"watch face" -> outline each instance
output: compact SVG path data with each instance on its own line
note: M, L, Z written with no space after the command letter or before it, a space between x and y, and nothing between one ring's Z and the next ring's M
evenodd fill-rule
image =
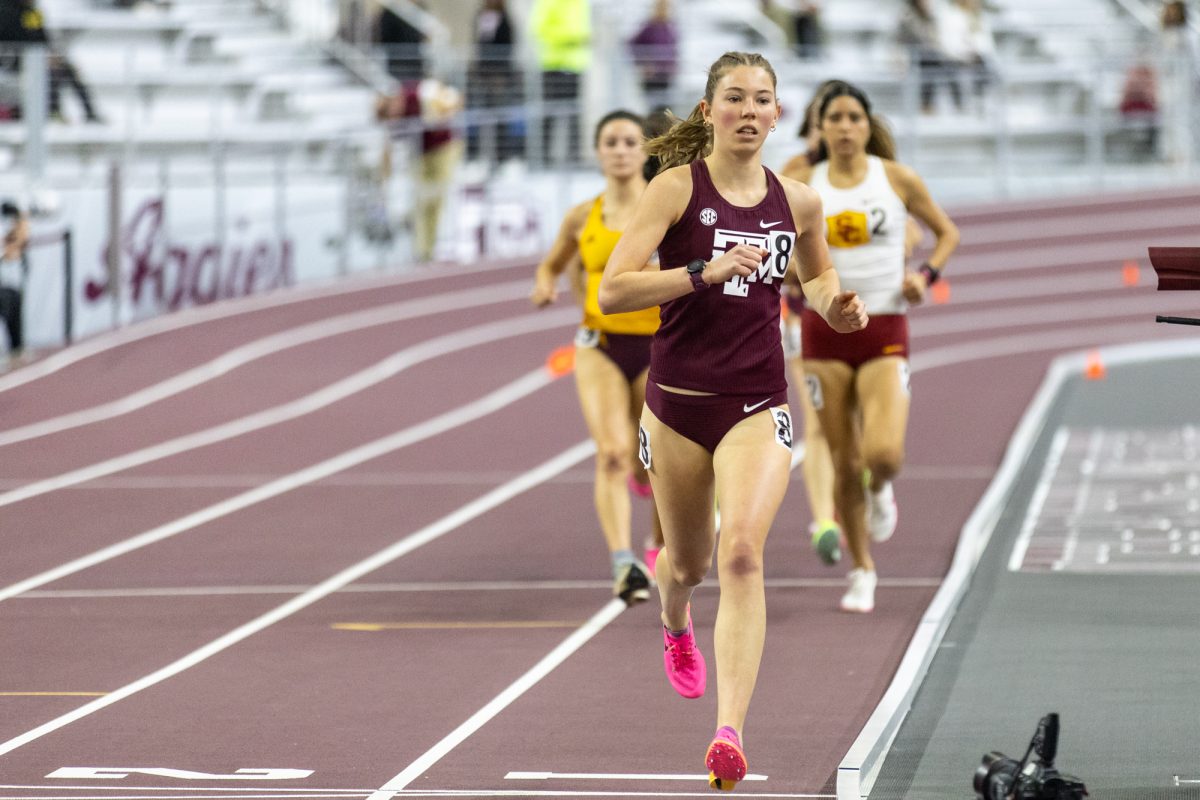
M703 259L695 259L687 264L686 269L691 273L699 273L704 270L706 263Z

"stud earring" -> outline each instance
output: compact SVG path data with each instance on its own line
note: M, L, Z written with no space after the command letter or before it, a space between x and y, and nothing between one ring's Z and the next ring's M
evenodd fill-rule
M776 130L776 126L773 125L770 127L770 131L774 132Z

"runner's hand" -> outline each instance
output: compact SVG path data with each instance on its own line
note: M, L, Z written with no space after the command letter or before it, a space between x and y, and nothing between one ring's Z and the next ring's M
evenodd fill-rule
M837 295L833 301L827 321L834 330L840 333L851 333L865 328L868 323L868 317L865 305L855 292L847 291Z
M767 250L757 247L744 244L739 244L708 263L703 274L703 278L709 285L716 285L727 281L734 276L745 277L755 273L769 254Z
M905 300L911 305L918 305L924 302L926 291L928 287L925 276L919 273L911 271L906 271L902 288L902 293Z
M530 299L533 304L538 307L544 307L556 301L557 297L557 289L555 283L538 280L535 285L530 295Z

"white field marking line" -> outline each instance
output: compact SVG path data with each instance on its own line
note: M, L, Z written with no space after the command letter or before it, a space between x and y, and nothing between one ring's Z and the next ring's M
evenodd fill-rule
M1005 452L999 469L962 529L949 571L919 624L887 690L838 767L837 780L837 800L860 800L869 794L884 757L909 709L979 560L987 546L1009 492L1044 425L1051 406L1068 374L1080 374L1084 370L1086 353L1080 352L1059 356L1052 361L1044 380L1025 412ZM977 351L973 357L958 348L942 348L950 352L929 360L922 368L933 368L967 360L1064 347L1070 344L1096 345L1099 338L1115 339L1149 333L1145 324L1108 327L1090 339L1079 341L1078 331L1055 333L1053 343L1048 338L1013 337L988 343L987 352ZM1200 356L1200 344L1194 338L1159 339L1102 348L1101 359L1111 365Z
M682 792L621 792L522 790L407 790L397 793L403 797L426 797L430 798L447 797L479 798L490 797L545 797L602 798L613 797L626 798L635 797L660 798L713 798L711 791L704 793ZM44 795L34 796L24 795L0 796L0 800L169 800L227 800L228 795L201 797L166 795L158 799L151 795L123 796L99 795L95 796L77 795ZM810 798L818 800L835 796L826 794L764 793L751 793L746 796L757 798L794 798L800 800ZM333 797L353 797L358 795L343 795L327 795Z
M559 773L547 771L511 771L504 776L505 780L601 780L660 781L707 781L709 776L705 774L648 774L626 773ZM746 781L764 781L768 779L767 775L747 774L741 780Z
M1056 430L1044 461L1042 471L1028 505L1024 519L1008 563L1008 571L1019 571L1032 538L1035 526L1049 493L1070 436L1069 430L1063 426Z
M443 757L536 684L617 617L626 607L624 601L614 598L607 603L582 626L573 632L528 671L402 771L369 796L368 800L388 800L425 772Z
M165 597L191 597L296 594L312 587L306 584L293 585L158 587L120 589L36 590L23 593L14 600L94 599L119 599ZM413 593L436 592L578 591L611 589L612 582L603 580L544 580L540 581L477 581L412 583L354 584L341 589L340 593ZM766 589L845 588L845 578L772 578L765 581ZM885 578L879 578L879 586L896 589L937 587L942 578ZM696 591L715 591L720 588L716 579L701 584Z
M91 480L85 488L89 491L107 489L123 491L189 489L231 489L252 487L279 477L279 472L258 474L131 475ZM514 470L473 471L387 472L363 472L334 476L327 478L324 485L356 488L369 487L428 486L462 485L467 486L490 485L507 479L514 474ZM991 465L931 465L906 463L904 469L905 481L925 481L982 480L989 479L995 470ZM556 484L590 484L594 482L594 470L578 469L567 472L555 479ZM0 491L25 485L32 479L9 478L0 480Z
M1083 301L1077 303L1063 302L1023 305L1017 308L1003 308L981 311L952 312L923 318L918 315L911 320L913 337L941 336L969 332L998 331L1008 328L1018 328L1041 324L1061 324L1106 318L1129 317L1145 314L1147 323L1153 324L1155 314L1195 309L1194 299L1189 305L1184 299L1163 298L1150 294L1143 294L1132 298L1114 298Z
M1147 321L1095 328L1052 330L1001 337L974 340L918 352L912 355L910 362L913 372L978 361L983 359L1101 344L1105 342L1135 337L1150 338L1163 327L1156 328L1152 319ZM1154 342L1165 345L1174 340L1155 338Z
M233 438L309 414L371 387L417 364L457 351L507 338L554 328L577 316L576 309L564 309L556 312L539 312L489 323L431 339L400 351L371 366L305 396L231 421L25 485L0 495L0 506L10 505L34 497L157 460Z
M476 400L418 424L349 450L285 476L277 480L209 506L1 589L0 602L59 579L202 525L319 480L324 477L472 422L544 387L555 379L544 370L539 369ZM524 479L525 473L503 485L511 485Z
M714 796L712 790L702 793L693 792L613 791L557 790L425 790L403 790L395 794L401 797L463 797L472 798L495 797L572 797L576 798L597 797L606 797L629 798L634 797L657 798L707 798L711 800ZM815 800L836 797L828 794L747 792L743 796L754 798L811 798Z
M243 793L260 792L264 791L261 786L249 787L218 787L189 785L185 786L160 786L92 785L63 785L55 783L43 785L0 785L0 790L68 791L75 790L93 791L91 790L128 791L200 792L209 793L214 792ZM365 795L369 794L374 790L365 789L317 788L292 788L271 786L270 791L280 793L335 793L348 796Z
M314 587L167 665L106 695L0 744L1 756L187 670L259 632L315 603L360 578L433 541L544 482L555 474L578 463L596 452L593 443L589 440L578 443L529 471L462 506L450 514L416 531L369 557L337 573ZM369 446L351 452L373 458L388 450ZM349 466L353 459L339 457L324 463L326 469ZM397 441L402 433L379 442ZM613 599L613 603L625 608L622 601ZM316 472L315 467L303 472ZM444 416L462 416L452 413Z
M371 795L367 800L389 800L411 783L545 677L617 617L626 607L623 601L613 598L583 625L552 650L528 671L452 731ZM803 443L796 443L792 450L790 468L794 469L803 459L805 449Z
M391 286L442 278L450 273L430 269L427 273L410 273L369 280L347 279L342 277L247 297L225 300L215 304L190 308L161 315L150 320L99 334L85 342L75 344L18 370L0 376L0 393L54 373L72 364L98 354L142 339L208 322L263 310ZM473 272L498 271L526 266L520 262L475 268Z
M494 304L502 301L520 299L528 294L528 281L516 281L485 288L477 288L396 303L332 317L281 331L241 345L213 359L160 382L111 401L14 428L0 431L0 447L106 420L135 411L215 379L251 362L305 344L365 329L459 309Z

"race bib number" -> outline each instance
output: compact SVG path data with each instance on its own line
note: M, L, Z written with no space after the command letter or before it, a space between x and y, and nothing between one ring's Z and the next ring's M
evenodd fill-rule
M823 409L823 394L821 382L817 376L806 372L805 377L805 382L809 396L810 402L815 411Z
M796 233L789 231L746 232L718 228L714 233L713 260L719 257L740 243L768 251L767 257L755 272L747 276L733 276L723 284L723 293L730 296L747 297L750 283L760 282L769 285L784 278L795 249Z
M772 408L771 411L775 424L775 441L790 452L792 448L793 435L792 428L792 422L790 414L786 409L778 408Z
M638 454L639 460L645 470L650 471L652 464L652 459L650 445L647 433L644 428L639 423L638 434Z
M594 348L599 345L601 333L599 330L590 328L585 326L580 326L577 330L574 340L574 343L577 348Z

